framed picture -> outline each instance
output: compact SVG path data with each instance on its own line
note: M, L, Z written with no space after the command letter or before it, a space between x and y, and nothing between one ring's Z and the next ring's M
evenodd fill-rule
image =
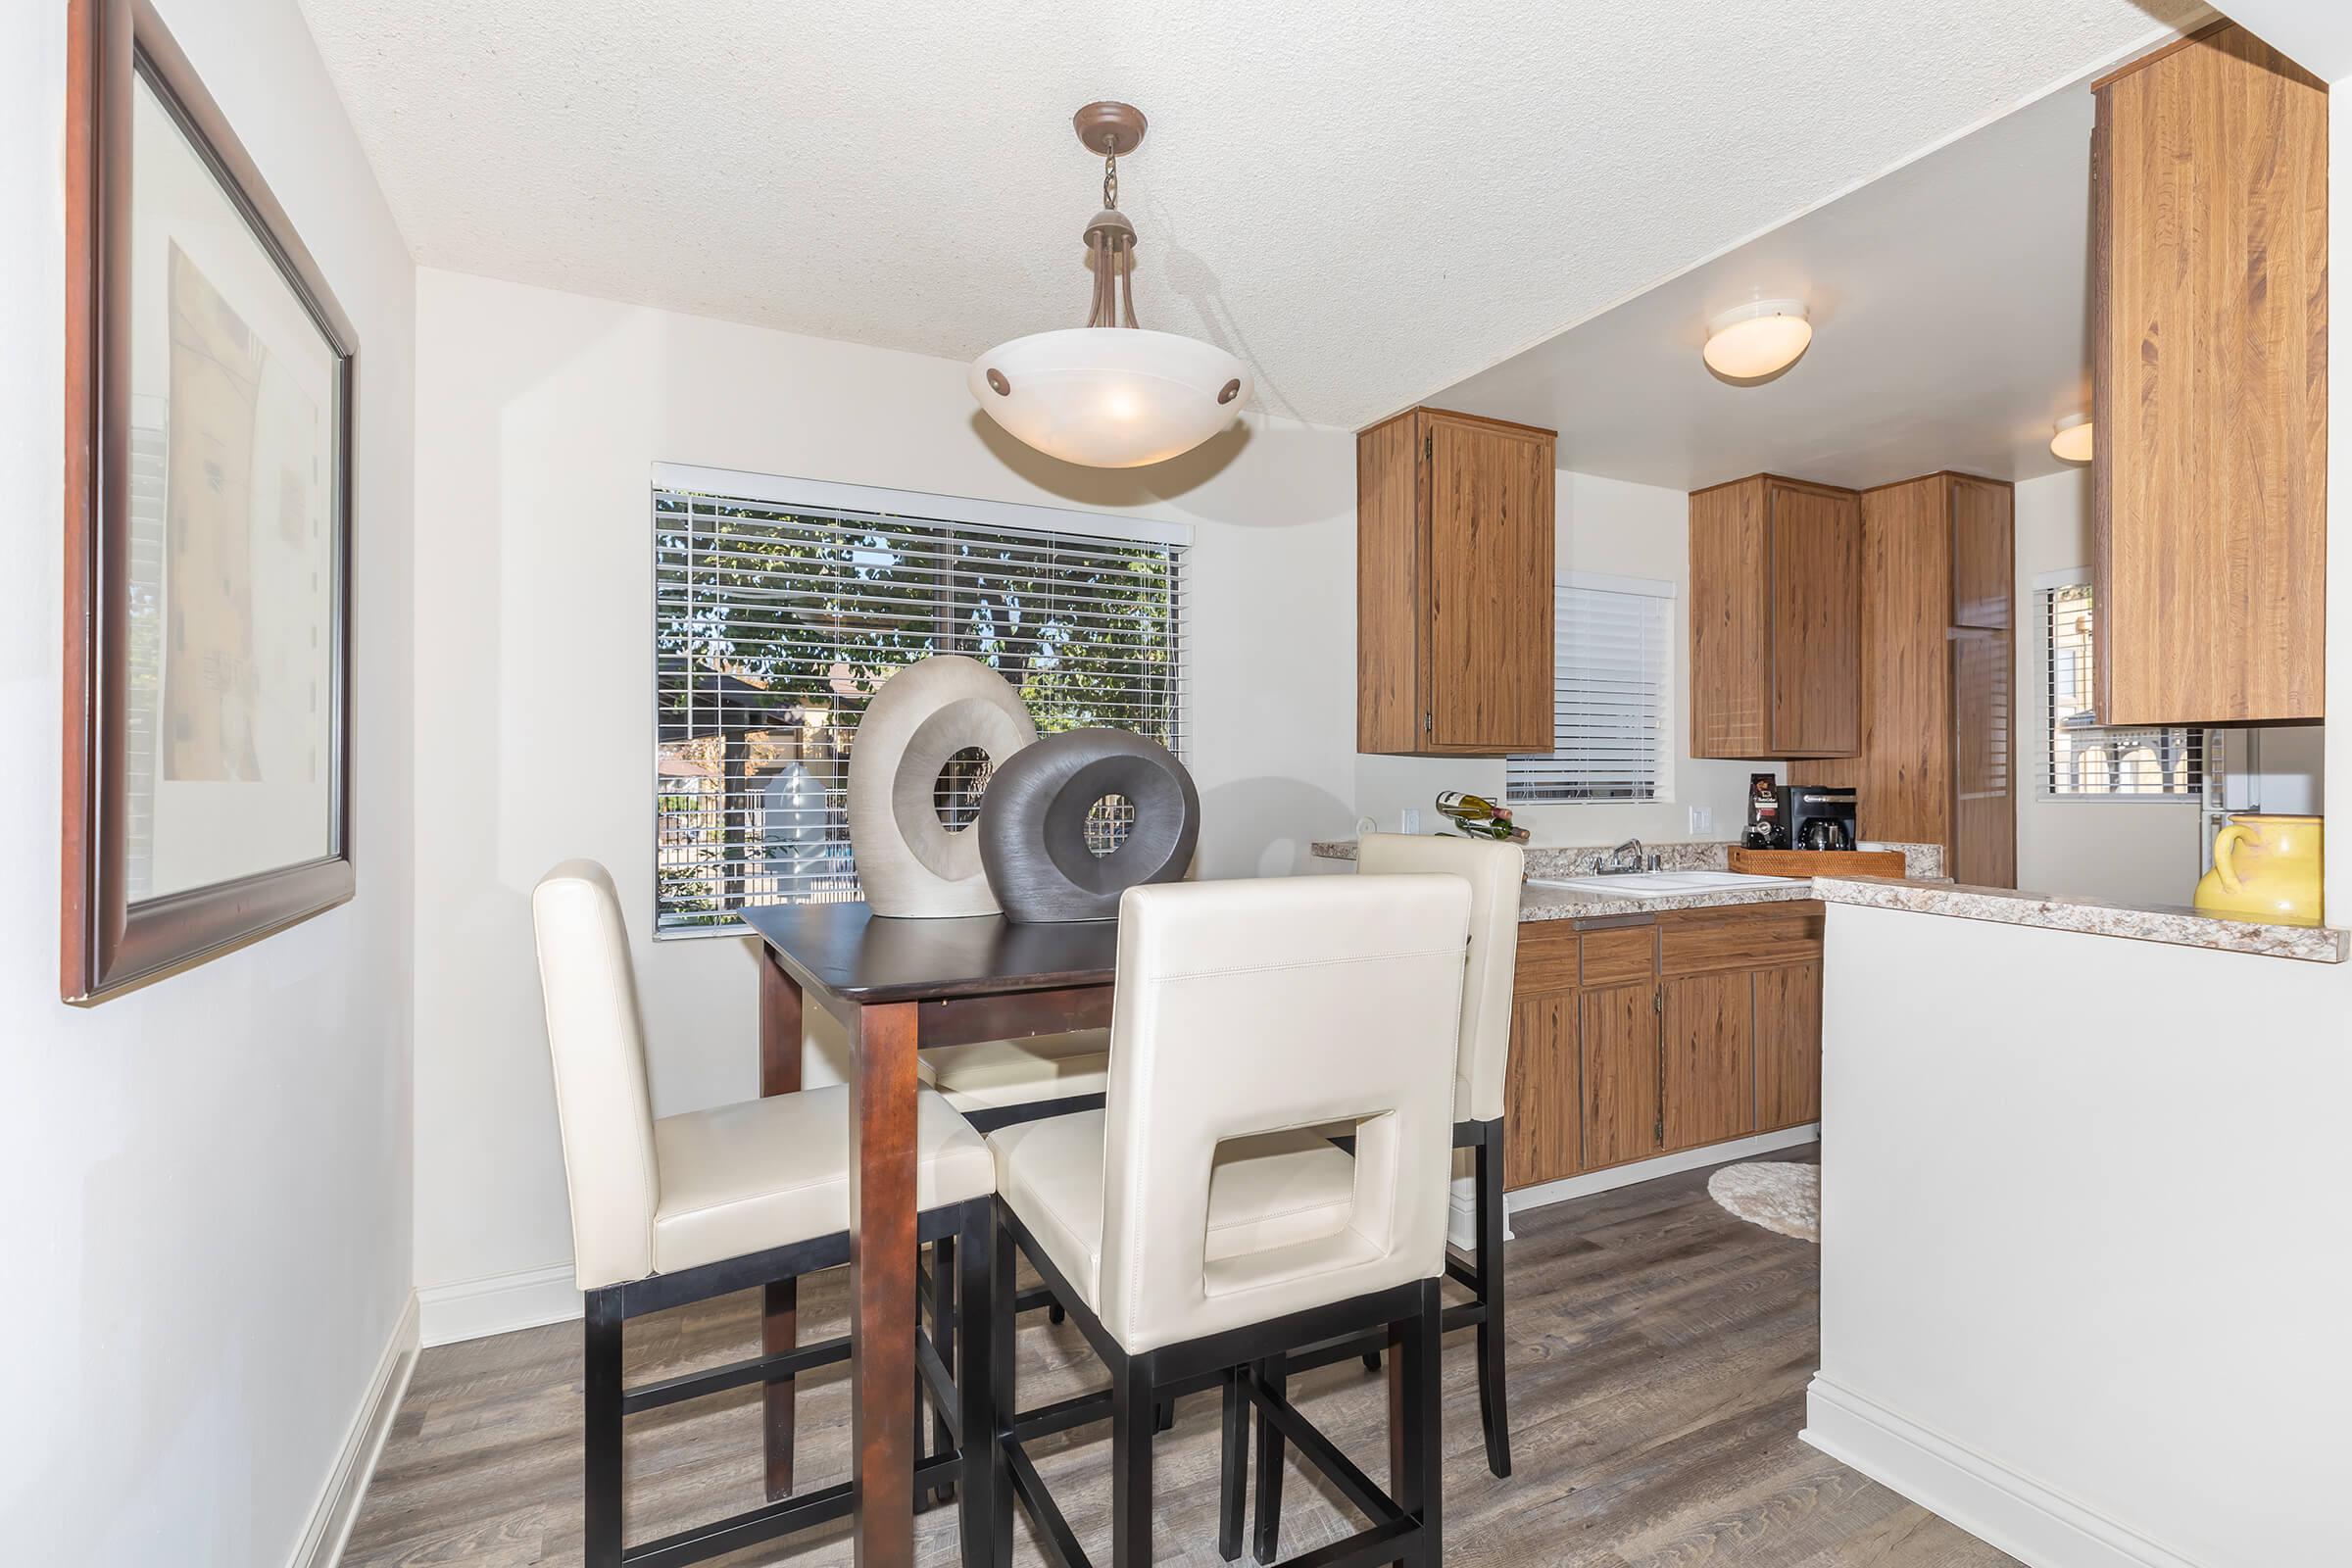
M349 639L351 455L356 338L318 270L220 111L145 0L71 0L69 59L66 580L61 993L87 1003L211 956L352 897Z

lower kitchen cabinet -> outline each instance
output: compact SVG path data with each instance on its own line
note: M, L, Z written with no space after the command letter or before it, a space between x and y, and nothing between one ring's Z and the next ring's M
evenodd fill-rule
M1654 981L1595 989L1583 993L1580 1013L1584 1082L1582 1125L1586 1168L1598 1168L1647 1156L1659 1151L1662 1078L1658 1051L1658 1017Z
M1822 965L1816 962L1756 971L1753 978L1755 1131L1773 1131L1817 1120L1821 1112Z
M1753 984L1750 972L1730 970L1663 981L1661 1016L1662 1110L1658 1152L1673 1152L1744 1136L1755 1130L1752 1062Z
M1504 1180L1507 1188L1518 1188L1560 1179L1583 1169L1578 1123L1580 1089L1578 992L1568 989L1515 997L1512 1011L1512 1042L1505 1100Z
M1582 931L1566 922L1530 922L1521 929L1506 1096L1505 1186L1514 1189L1804 1123L1819 1117L1822 909L1810 902L1684 911L1638 923L1618 921Z

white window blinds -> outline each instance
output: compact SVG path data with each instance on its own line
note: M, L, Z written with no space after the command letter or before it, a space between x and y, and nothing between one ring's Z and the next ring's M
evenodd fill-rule
M938 653L960 653L993 665L1020 692L1043 733L1096 725L1137 730L1183 754L1181 546L1142 539L934 518L833 505L807 507L658 485L653 494L655 575L657 934L739 929L734 910L745 903L846 902L860 898L846 823L846 779L858 720L872 692L893 669ZM948 823L969 824L990 767L976 753L952 761L935 788L935 807ZM1124 832L1120 802L1097 808L1096 853L1107 854Z
M2047 587L2039 594L2046 648L2048 746L2045 793L2054 797L2182 799L2202 791L2203 730L2179 727L2106 727L2095 722L2092 590L2086 581Z
M1506 800L1511 803L1535 803L1670 800L1672 787L1669 748L1673 585L1660 582L1576 573L1555 585L1553 726L1554 750L1547 756L1511 756L1506 762Z

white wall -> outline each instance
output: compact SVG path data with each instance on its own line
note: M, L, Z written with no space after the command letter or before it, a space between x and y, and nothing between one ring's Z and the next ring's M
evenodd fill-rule
M972 407L960 364L713 321L428 270L418 279L418 767L416 1254L428 1342L575 1312L565 1202L526 903L534 880L559 858L588 854L611 866L627 902L654 1050L653 1086L658 1114L691 1109L756 1093L755 957L744 940L649 941L653 876L647 764L652 707L650 466L662 460L910 490L1147 514L1196 525L1189 574L1190 757L1205 813L1199 874L1219 877L1305 870L1309 839L1344 835L1351 818L1353 438L1259 416L1189 458L1137 473L1071 469L1015 445Z
M2034 891L2102 898L2126 903L2186 905L2191 900L2200 865L2200 806L2195 802L2103 801L2047 797L2044 792L2049 752L2047 649L2034 583L2038 576L2091 564L2091 477L2086 467L2021 483L2015 489L2018 718L2016 740L2018 886Z
M2257 1568L2339 1557L2341 1478L2352 1468L2352 1372L2340 1308L2352 1292L2352 1250L2341 1245L2352 1182L2342 1157L2342 1107L2352 1097L2352 968L1833 905L1827 933L1821 1358L1807 1436L1897 1490L2040 1568Z
M1630 483L1563 469L1555 477L1555 569L1661 579L1676 585L1674 625L1669 637L1673 797L1671 802L1514 806L1514 818L1536 845L1608 845L1633 836L1651 842L1737 838L1744 824L1749 774L1767 771L1783 777L1779 763L1698 760L1688 756L1689 559L1688 495L1679 490ZM1386 831L1397 831L1404 807L1419 808L1425 833L1445 826L1432 804L1439 791L1454 787L1496 800L1503 799L1505 766L1500 759L1415 759L1358 754L1355 759L1355 809ZM1712 826L1703 834L1690 831L1688 812L1694 805L1711 808ZM1350 683L1347 708L1352 723L1353 694Z
M10 498L0 607L0 1034L9 1079L0 1101L0 1171L9 1288L0 1294L0 1342L12 1347L11 1420L0 1425L0 1510L12 1562L268 1565L290 1559L404 1310L410 1288L411 582L413 266L291 0L160 0L161 11L299 229L355 325L361 344L355 512L357 901L290 931L86 1010L57 1001L58 933L65 5L0 6L0 489Z

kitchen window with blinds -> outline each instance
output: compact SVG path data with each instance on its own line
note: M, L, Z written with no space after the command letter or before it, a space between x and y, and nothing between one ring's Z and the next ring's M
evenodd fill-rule
M2094 707L2093 634L2095 608L2086 572L2058 574L2037 584L2045 645L2047 748L2044 794L2053 799L2183 800L2200 796L2203 779L2203 730L2183 727L2108 727L2097 724Z
M1573 572L1555 583L1553 692L1554 750L1548 755L1508 757L1506 763L1506 800L1513 804L1672 800L1670 649L1673 626L1673 584Z
M873 692L892 671L935 654L963 654L996 667L1024 699L1042 734L1097 725L1138 731L1183 755L1182 562L1187 536L1177 527L1083 514L665 466L657 470L651 510L655 562L657 936L740 931L736 910L747 904L857 901L860 896L846 819L846 783L859 717ZM952 760L935 787L935 808L953 827L973 821L991 763L976 753ZM1123 837L1127 813L1115 798L1098 806L1089 840L1104 855Z

